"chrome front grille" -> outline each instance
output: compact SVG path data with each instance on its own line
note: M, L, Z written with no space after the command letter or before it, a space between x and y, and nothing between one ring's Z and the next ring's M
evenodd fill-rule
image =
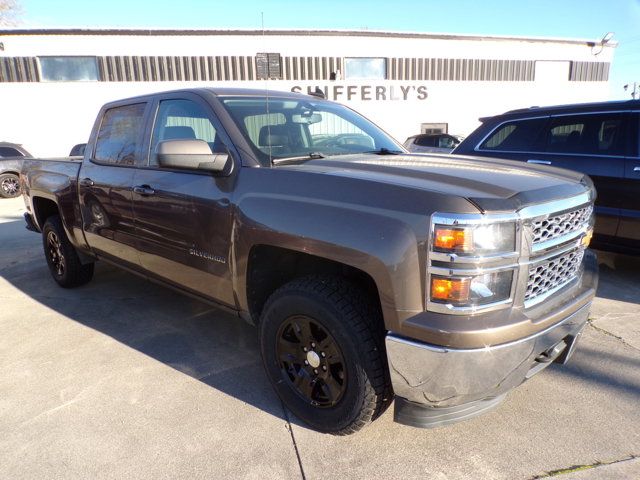
M527 288L525 296L525 302L541 301L554 291L559 289L574 279L579 272L584 254L584 249L580 248L542 263L532 265L529 269L529 274Z
M536 244L545 242L576 232L589 224L593 209L591 205L586 206L572 211L538 220L533 222L533 243Z

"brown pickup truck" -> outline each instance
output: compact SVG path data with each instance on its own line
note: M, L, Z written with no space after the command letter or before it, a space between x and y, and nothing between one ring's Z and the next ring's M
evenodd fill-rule
M319 431L348 435L377 418L395 400L395 420L408 425L432 427L470 418L499 404L509 391L553 362L566 363L586 322L597 281L597 262L587 248L592 230L595 191L587 175L544 166L466 157L413 155L368 120L342 105L300 94L232 89L198 89L161 93L109 103L101 109L82 160L25 160L21 175L29 228L42 233L45 256L54 279L63 287L76 287L92 279L94 261L103 260L233 311L258 327L264 366L276 392L295 415Z

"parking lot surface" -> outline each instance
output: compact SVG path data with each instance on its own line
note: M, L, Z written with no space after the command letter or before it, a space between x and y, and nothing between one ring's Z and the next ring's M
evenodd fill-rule
M127 478L291 478L324 479L330 478L533 479L557 474L562 479L640 478L640 399L640 259L600 253L601 280L590 323L571 362L565 366L553 365L509 395L505 403L489 414L452 426L427 431L394 424L391 409L367 429L346 438L312 432L282 407L263 374L254 328L227 314L102 263L97 265L93 282L73 291L59 288L49 276L39 236L24 229L22 199L0 200L0 479Z

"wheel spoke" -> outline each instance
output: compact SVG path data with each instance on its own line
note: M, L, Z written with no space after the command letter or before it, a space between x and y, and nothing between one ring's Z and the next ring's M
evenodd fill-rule
M299 318L294 321L294 330L295 334L299 340L302 345L309 345L312 341L312 336L309 319L304 318Z
M285 361L289 363L296 361L299 363L303 363L300 361L301 351L301 347L296 343L287 340L281 337L278 343L278 347L279 357L281 361Z
M308 374L305 369L300 369L297 374L295 378L294 383L295 387L297 387L300 392L310 400L312 400L312 394L314 385L311 378Z
M323 381L321 389L330 402L334 403L339 397L342 389L343 385L338 382L333 375L329 374L322 379Z
M331 337L328 337L319 344L318 349L320 352L324 353L327 360L329 363L341 362L341 356L337 348L335 343Z

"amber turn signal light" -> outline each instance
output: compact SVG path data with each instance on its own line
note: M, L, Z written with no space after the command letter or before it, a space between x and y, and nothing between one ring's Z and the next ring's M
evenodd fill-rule
M443 228L439 227L435 229L434 236L434 247L437 249L449 251L464 251L462 252L471 251L473 242L472 239L472 231L463 229Z
M591 227L585 234L582 239L582 244L584 247L588 247L589 246L592 239L593 234L593 230Z
M458 303L465 303L469 301L470 285L470 278L449 278L435 277L435 276L431 278L431 299L433 300L448 301Z

